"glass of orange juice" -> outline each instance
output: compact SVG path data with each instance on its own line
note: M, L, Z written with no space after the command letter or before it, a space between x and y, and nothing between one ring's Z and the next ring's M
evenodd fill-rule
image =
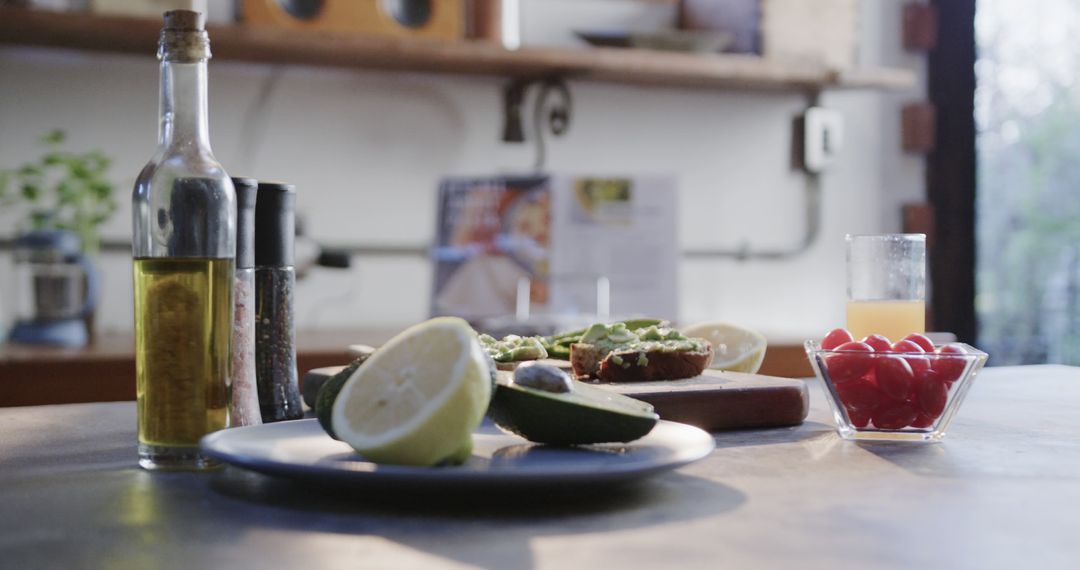
M877 332L896 342L911 333L925 333L925 302L926 236L922 234L850 235L846 236L847 254L847 327L856 340Z

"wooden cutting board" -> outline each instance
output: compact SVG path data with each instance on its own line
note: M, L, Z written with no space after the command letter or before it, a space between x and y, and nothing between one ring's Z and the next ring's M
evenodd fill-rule
M703 374L693 378L679 380L633 383L601 383L596 385L652 404L662 419L686 423L711 431L790 426L801 424L807 415L809 402L807 385L800 380L741 373L706 370ZM313 406L318 388L329 378L345 367L339 366L314 369L306 373L303 379L303 393L306 404Z
M687 379L653 382L597 384L614 391L652 404L662 419L690 424L710 431L789 426L801 424L808 414L809 398L806 383L801 380L742 373L706 370L702 375Z

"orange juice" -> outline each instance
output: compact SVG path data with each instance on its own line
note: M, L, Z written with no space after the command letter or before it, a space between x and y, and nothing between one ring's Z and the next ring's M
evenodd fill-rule
M896 342L911 333L925 333L925 303L921 300L880 300L876 301L847 301L847 328L856 340L875 333L883 334L891 340Z

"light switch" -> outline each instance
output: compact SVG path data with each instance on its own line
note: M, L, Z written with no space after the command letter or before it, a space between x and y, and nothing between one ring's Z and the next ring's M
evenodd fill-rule
M819 173L826 169L834 160L843 147L843 117L840 112L820 107L810 107L803 116L803 166L808 172Z

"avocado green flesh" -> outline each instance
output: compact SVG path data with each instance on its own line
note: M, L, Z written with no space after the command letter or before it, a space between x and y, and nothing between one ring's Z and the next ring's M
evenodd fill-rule
M566 393L552 393L504 382L498 382L488 413L497 426L533 442L555 445L576 445L597 443L634 441L650 432L659 419L649 404L574 380L572 392Z
M570 360L570 345L581 341L583 336L587 333L589 329L579 329L545 337L540 339L547 352L549 358L565 360ZM624 325L626 329L633 331L644 328L653 327L662 327L666 325L666 320L648 318L633 319L616 322L609 326L620 324Z
M539 337L522 337L515 335L509 335L500 340L486 334L482 334L477 337L483 349L497 362L501 363L543 359L547 358L548 354Z
M609 325L595 323L581 337L580 342L595 346L603 354L618 352L638 352L638 366L647 365L647 359L643 365L640 354L655 352L700 352L706 350L708 343L705 339L688 338L675 329L655 325L638 329L630 329L620 322Z
M333 404L346 382L368 357L364 356L359 358L347 366L324 383L317 393L315 410L317 419L321 427L334 439L338 439L332 427L332 416Z

